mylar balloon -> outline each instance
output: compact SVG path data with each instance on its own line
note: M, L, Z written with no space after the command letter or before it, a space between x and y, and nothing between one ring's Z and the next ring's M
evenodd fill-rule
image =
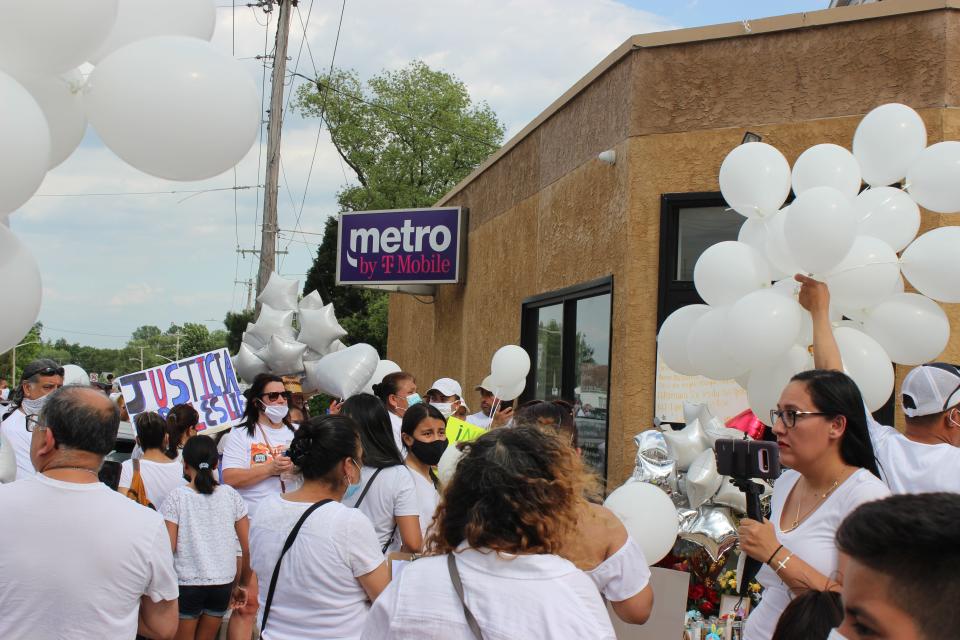
M31 254L8 227L0 225L0 281L4 286L2 320L0 324L0 353L4 353L21 342L36 322L40 311L42 296L42 283L37 263Z
M84 369L77 365L73 364L68 364L63 366L64 372L63 382L64 386L71 385L90 386L90 379L88 374Z
M263 290L257 297L257 301L278 310L285 310L296 311L298 307L297 295L299 290L299 281L284 278L275 272L271 272L268 281Z
M693 324L711 308L707 305L695 304L682 307L669 315L664 321L658 334L657 341L659 354L670 369L680 374L691 376L699 373L688 357L687 345Z
M305 390L318 390L337 398L346 399L362 391L365 385L376 369L379 359L376 349L364 342L324 356L321 360L306 363L306 375Z
M269 338L255 332L256 325L253 323L247 323L247 329L242 335L241 342L248 345L254 352L265 346Z
M41 2L26 2L19 0L0 0L0 65L7 69L26 69L43 73L61 73L80 66L106 38L116 21L118 0L45 0Z
M736 351L726 348L728 337L728 307L711 308L692 325L687 345L688 356L694 370L701 375L718 380L732 379L746 372L750 365L744 361Z
M853 245L843 260L826 274L825 280L829 287L831 300L835 302L838 307L855 309L870 307L877 304L894 293L900 278L899 258L890 246L880 239L868 236L860 236L855 238Z
M673 457L677 463L677 468L681 471L686 471L700 453L710 448L710 444L699 420L695 420L680 430L674 430L668 426L661 430Z
M402 371L401 367L391 360L379 360L373 373L363 389L363 393L374 394L373 385L381 383L384 377L389 374Z
M246 344L241 344L238 353L234 359L234 366L237 373L244 382L248 383L252 383L257 374L270 372L267 364L255 354L253 350Z
M715 455L713 449L707 449L700 453L690 466L686 476L685 489L691 509L696 509L709 500L719 490L722 480L721 476L717 472Z
M905 277L918 291L926 296L942 302L960 302L960 229L956 226L936 228L920 236L906 248L901 257L901 269Z
M764 257L759 251L747 244L735 241L722 241L707 248L700 256L695 265L693 275L695 287L702 299L712 306L719 306L732 304L746 294L769 285L771 278L770 270Z
M926 297L915 293L897 293L885 300L869 311L864 320L864 331L882 346L893 362L908 365L919 365L936 359L946 347L950 337L950 324L946 314L940 305Z
M300 332L297 339L317 352L325 354L330 352L331 343L338 338L346 336L347 332L341 327L335 316L332 303L319 310L309 309L300 310Z
M906 177L906 187L909 194L918 204L932 211L940 213L953 213L960 212L960 141L947 141L935 144L923 150L909 168Z
M50 156L46 167L50 169L62 163L79 145L84 135L87 123L81 91L85 80L80 72L75 69L56 75L51 75L19 70L10 72L12 76L25 88L38 103L47 121L50 137Z
M811 188L823 186L836 189L851 199L855 198L861 186L861 177L860 168L855 157L846 149L836 144L818 144L804 151L795 162L792 173L793 191L798 195Z
M899 189L891 187L876 187L862 192L854 201L855 212L858 219L857 234L871 236L883 240L898 254L915 238L921 222L919 207L908 194Z
M766 289L748 294L730 308L722 338L718 338L717 347L724 347L750 368L772 362L783 355L797 341L802 323L801 313L802 309L797 302L781 293Z
M763 217L774 214L781 206L790 192L791 178L789 164L781 152L766 143L758 142L750 142L735 147L725 158L720 168L719 177L720 188L726 202L739 213L747 217Z
M248 329L262 334L263 332L257 329L260 327L292 328L293 316L293 311L275 309L267 304L263 304L254 327ZM270 334L266 334L266 338L269 338Z
M853 139L853 153L859 163L864 181L873 186L885 186L899 182L907 173L908 168L926 146L927 137L924 123L918 114L911 108L901 104L891 103L875 108L866 115L858 126Z
M209 41L213 35L216 23L216 3L212 0L119 0L116 20L109 34L99 47L87 58L91 63L96 64L107 55L125 45L154 36L187 36Z
M685 424L689 424L696 420L700 420L701 424L705 425L714 418L707 403L684 400L682 403L682 409Z
M813 187L799 195L791 204L784 223L784 237L792 255L803 270L817 274L825 273L839 263L851 248L855 236L857 223L851 200L839 191L830 187Z
M833 330L838 345L845 369L849 376L857 383L867 407L870 411L878 411L887 401L894 389L894 371L890 358L878 342L864 333L852 328L840 327Z
M0 121L0 215L14 211L27 201L38 189L46 174L50 158L50 134L48 124L40 106L27 90L11 76L0 72L0 103L3 107L3 116Z
M273 373L280 375L298 374L304 370L304 364L302 359L306 346L296 341L274 335L265 347L255 354L267 364Z
M314 290L302 298L299 302L299 310L310 309L321 309L325 306L318 291Z
M696 511L695 516L685 521L679 531L680 539L694 543L702 547L710 556L715 561L735 546L738 540L736 523L729 508L710 505L703 505Z
M650 484L639 482L628 482L611 493L603 504L620 518L629 533L640 546L648 563L652 565L660 561L670 550L676 541L679 525L676 509L669 496L659 488Z
M172 180L199 180L213 177L235 166L252 147L261 121L260 99L252 78L238 61L203 40L180 36L161 36L134 42L110 54L97 65L88 82L87 114L91 124L110 149L131 165L151 175Z
M335 353L343 350L349 347L339 339L338 339L333 341L329 347L328 352L331 353Z

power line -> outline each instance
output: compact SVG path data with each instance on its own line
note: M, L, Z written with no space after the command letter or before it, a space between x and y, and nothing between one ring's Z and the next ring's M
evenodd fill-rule
M60 333L74 334L101 337L124 338L131 338L131 335L120 335L106 334L83 331L62 329L46 325L43 325L43 330L49 330Z
M263 65L261 84L261 119L258 140L259 144L257 173L258 179L262 174L263 146L263 137L265 102L266 94L265 88L266 82L266 64ZM255 201L255 212L253 230L252 228L253 236L251 246L256 247L257 233L257 229L260 218L260 201L259 199L260 193L258 189ZM272 12L267 14L267 19L264 31L264 58L267 57L269 49L269 27L272 16ZM254 261L251 260L248 272L248 280L253 278L253 269ZM254 9L255 21L256 19L256 12Z
M263 185L248 185L192 190L176 190L154 191L132 192L105 192L83 193L64 193L42 194L35 194L34 197L91 197L114 196L168 195L177 194L192 194L196 195L206 193L224 191L236 191L252 189L262 189Z

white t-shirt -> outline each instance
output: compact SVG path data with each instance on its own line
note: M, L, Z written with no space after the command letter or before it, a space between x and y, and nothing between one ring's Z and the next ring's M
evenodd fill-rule
M188 486L181 486L170 492L160 511L165 520L178 524L177 547L173 559L180 585L222 585L232 582L236 576L236 549L227 542L236 537L235 523L247 515L247 507L237 491L228 485L218 485L212 494L201 494Z
M486 429L489 429L492 422L492 418L486 415L482 411L467 416L465 421L476 426Z
M0 486L0 540L10 542L0 546L0 638L58 639L63 638L132 638L136 635L140 598L145 595L155 602L178 599L178 589L169 537L161 516L97 482L84 484L57 481L40 474L28 479Z
M785 471L775 484L771 504L771 517L778 541L792 553L829 579L835 579L838 566L838 552L835 541L836 531L844 519L859 505L889 496L891 492L884 483L865 469L859 469L848 478L805 520L794 530L784 533L779 526L786 499L801 476L798 472L791 470ZM781 614L792 598L790 590L768 565L763 565L756 578L765 587L761 603L748 618L743 640L768 640L772 635ZM822 589L825 585L812 585Z
M336 501L321 506L307 518L292 546L284 556L266 628L261 636L267 640L318 638L360 638L369 608L368 598L357 578L377 569L384 561L379 542L369 520L357 510L348 508ZM259 599L261 621L272 574L288 535L310 504L285 500L280 496L272 496L260 504L257 518L251 523L252 568L260 578Z
M17 472L16 457L12 446L0 430L0 483L6 483L13 482L16 478Z
M874 420L868 411L867 420L870 434L877 459L880 464L882 476L894 494L933 492L960 492L960 447L955 447L947 443L929 444L914 442L892 427L883 425Z
M420 510L412 473L404 464L383 468L371 485L358 509L370 519L382 547L390 541L386 551L398 551L401 547L399 530L391 537L396 527L395 516L419 516ZM348 498L344 498L343 505L354 507L377 468L362 466L361 471L361 488Z
M410 474L413 478L416 491L417 501L419 508L420 528L425 540L428 529L433 521L437 506L439 504L440 496L432 481L415 470L410 468Z
M503 640L521 638L526 640L566 638L616 640L607 610L593 582L570 562L555 555L511 555L468 548L456 554L467 606L477 620L486 640ZM370 612L363 638L372 640L397 639L476 640L466 623L462 606L452 585L445 556L422 558L410 563L377 599Z
M186 484L183 475L183 464L175 459L165 463L152 461L141 458L139 463L141 476L148 499L157 509L161 507L169 493L174 489ZM122 461L119 487L130 487L133 479L133 460Z
M252 437L245 427L235 427L231 431L224 449L221 468L225 470L233 468L248 469L254 464L272 462L275 456L281 455L288 449L294 433L285 426L278 429L258 425ZM282 492L281 479L286 491L293 491L303 484L299 475L284 475L283 477L271 476L255 484L236 489L246 502L251 520L255 519L258 506L261 501ZM268 443L263 439L264 432Z
M6 418L0 425L0 432L6 437L14 452L17 468L16 480L33 477L36 473L30 457L30 450L32 434L26 430L26 416L21 410L17 409Z
M393 433L398 450L405 459L406 457L406 448L402 441L401 435L402 431L402 418L392 412L388 411L389 416Z
M632 537L628 537L624 545L613 554L596 567L586 572L602 595L611 602L619 602L629 599L647 587L651 575L647 561L641 548Z

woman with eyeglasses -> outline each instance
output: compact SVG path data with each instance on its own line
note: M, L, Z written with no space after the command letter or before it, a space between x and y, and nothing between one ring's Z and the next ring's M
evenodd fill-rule
M224 449L222 461L222 481L236 489L246 502L251 523L256 522L258 506L266 499L299 488L300 476L294 473L294 465L286 453L295 434L288 415L288 395L281 378L271 374L258 374L245 394L246 402L243 421L232 429ZM257 609L258 577L255 573L249 584L247 604L242 608L237 609L231 617L229 635L231 639L247 638L251 635Z
M261 638L268 640L297 640L313 638L355 639L361 636L370 605L388 584L389 575L376 533L368 518L359 511L340 503L351 487L359 486L364 454L356 423L346 415L329 415L310 420L299 428L290 446L289 455L304 476L303 486L297 490L265 499L251 528L252 567L261 576L260 603Z
M862 396L853 380L840 371L813 370L797 374L783 391L771 418L783 465L788 468L775 483L771 506L771 519L761 522L743 518L739 532L741 550L764 564L757 577L765 590L760 606L748 617L744 640L770 640L779 618L794 594L809 590L840 590L839 556L835 541L836 531L846 516L861 504L888 496L891 492L881 480L868 431Z

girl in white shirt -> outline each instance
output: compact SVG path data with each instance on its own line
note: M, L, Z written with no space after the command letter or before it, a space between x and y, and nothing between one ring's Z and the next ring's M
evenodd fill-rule
M583 492L591 481L578 455L558 437L534 426L492 430L467 446L450 483L446 486L428 542L428 557L411 562L374 603L362 638L373 640L397 639L476 640L472 620L485 638L524 638L529 640L563 638L615 640L609 615L593 582L573 564L557 555L577 525ZM455 576L462 586L462 601L456 590Z
M411 470L416 489L421 531L425 539L429 527L433 520L440 496L438 491L439 481L434 469L447 448L445 429L445 418L437 408L429 404L421 403L410 408L406 411L402 422L401 437L408 452L405 465Z
M156 412L145 412L136 416L134 423L137 443L143 451L143 455L137 462L147 499L157 509L159 510L170 491L184 484L182 467L166 455L165 451L168 444L168 438L165 421ZM133 459L122 462L118 491L126 496L133 482L135 471Z
M264 583L260 591L261 637L266 640L298 640L316 638L356 639L361 635L371 601L386 587L389 577L379 542L370 521L358 510L345 507L340 501L349 487L359 487L363 453L355 422L346 416L329 415L313 419L299 428L290 446L290 456L303 475L304 482L300 489L265 500L251 526L253 567ZM295 528L296 533L286 553L281 552Z
M344 505L358 508L371 520L384 552L401 550L418 554L422 546L422 535L419 515L420 511L413 473L404 463L393 437L390 421L386 410L380 400L370 394L358 394L347 399L340 408L340 414L352 418L357 425L364 452L364 462L361 472L362 484L355 490L348 491L343 500Z
M836 531L844 518L860 504L888 496L890 491L881 480L870 439L861 395L856 385L847 375L839 371L813 370L796 375L784 390L771 417L783 465L790 468L775 483L771 506L771 520L762 523L743 518L739 532L741 549L750 557L765 563L757 577L765 589L761 603L747 620L744 640L770 640L780 616L794 593L810 588L840 590L839 558L835 540Z
M166 452L171 459L179 459L187 441L197 434L197 426L199 422L199 414L191 404L185 403L173 407L166 416L167 429L169 437Z

